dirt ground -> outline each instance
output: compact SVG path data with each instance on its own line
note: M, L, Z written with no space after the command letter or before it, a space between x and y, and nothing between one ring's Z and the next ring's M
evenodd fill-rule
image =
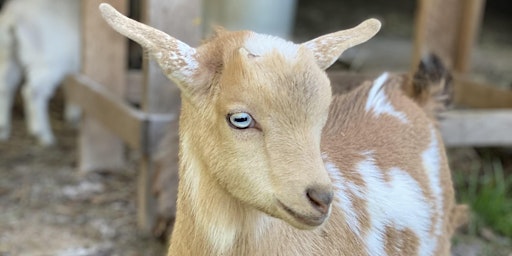
M126 169L110 172L82 175L76 171L76 129L64 124L60 115L52 112L52 121L59 145L51 148L42 148L36 145L34 140L27 135L22 115L18 112L13 121L13 133L10 141L0 144L0 256L36 255L41 256L57 255L62 256L96 256L119 255L135 256L140 255L164 255L165 244L161 242L139 236L136 229L135 202L135 184L136 170L133 163L129 163Z
M141 255L156 256L164 254L166 247L165 241L159 241L141 236L136 232L135 203L136 156L127 151L130 160L126 169L85 175L78 173L76 169L76 141L77 131L62 121L62 106L58 99L52 103L52 123L59 144L51 148L41 148L27 135L22 112L19 108L15 109L12 138L8 141L0 143L0 256L36 255L83 256L102 256L113 255L134 256ZM326 1L320 6L314 0L302 0L299 5L297 27L294 36L300 40L354 24L360 20L354 20L350 23L343 17L369 17L385 8L394 8L389 1L371 1L367 8L357 8L352 6L360 1ZM409 38L411 34L411 26L403 21L412 19L414 5L409 1L402 1L401 12L386 12L380 16L392 30L385 30L382 37L367 52L348 54L348 60L360 63L360 69L382 69L384 62L391 63L397 68L407 67L408 52L410 48ZM512 59L512 50L503 51L502 45L512 43L511 37L503 34L510 34L511 24L492 20L489 27L496 28L495 33L484 30L485 37L480 40L484 49L489 49L494 55L484 55L484 61L480 61L476 65L484 68L482 72L501 84L507 85L511 83L510 72L512 65L505 61ZM487 255L508 256L512 255L512 247L502 238L484 235L472 236L462 233L455 237L453 254L458 256ZM381 56L380 64L374 61L381 52L383 47L389 56L389 51L396 51L396 60L392 63ZM491 67L484 62L489 59L494 60ZM495 63L502 60L506 63ZM339 6L342 2L347 6Z

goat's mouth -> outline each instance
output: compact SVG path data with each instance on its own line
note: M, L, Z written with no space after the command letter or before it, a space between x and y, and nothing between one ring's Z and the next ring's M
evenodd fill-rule
M298 213L289 207L287 206L278 199L277 198L277 202L282 209L288 214L294 218L297 221L305 225L312 227L316 227L322 225L326 218L327 218L328 214L322 214L317 216L309 215L305 215Z

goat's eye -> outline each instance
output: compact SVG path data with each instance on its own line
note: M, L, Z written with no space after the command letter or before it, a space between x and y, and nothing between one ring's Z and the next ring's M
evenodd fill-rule
M229 114L228 116L228 120L229 122L234 128L243 129L249 128L254 126L254 122L253 119L250 114L244 112L240 112L240 113Z

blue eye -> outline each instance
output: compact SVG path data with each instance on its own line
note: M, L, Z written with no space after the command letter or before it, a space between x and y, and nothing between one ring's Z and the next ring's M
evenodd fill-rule
M239 112L241 113L236 113L228 115L228 119L231 125L239 129L245 129L253 126L254 122L253 119L250 114L243 112Z

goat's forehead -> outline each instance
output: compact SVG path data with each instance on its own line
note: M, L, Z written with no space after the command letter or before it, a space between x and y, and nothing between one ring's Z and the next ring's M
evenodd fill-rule
M330 84L325 72L318 67L312 54L305 48L292 42L277 37L245 31L245 33L229 32L220 35L217 39L227 38L228 35L232 40L217 40L215 45L223 52L223 62L218 85L221 89L217 91L220 95L219 105L225 105L222 109L238 104L247 106L251 110L255 106L265 106L266 110L277 109L294 109L298 112L308 112L323 108L323 104L318 104L320 100L328 104L330 96ZM223 41L229 42L229 44L218 44ZM242 47L246 51L239 51ZM244 56L240 54L249 54L249 56Z
M299 49L299 45L281 38L277 37L250 32L246 38L243 47L250 53L256 56L263 56L274 53L277 53L281 55L286 59L291 60L296 60Z
M246 110L257 109L263 110L266 114L279 113L283 115L292 116L303 119L307 116L322 110L326 109L330 101L330 97L331 93L329 80L324 72L318 68L314 68L299 61L293 63L280 58L281 62L271 59L275 56L275 52L269 56L259 57L262 60L249 59L249 61L256 61L258 65L229 65L226 70L221 81L219 92L227 108L233 103L240 104L249 108Z

